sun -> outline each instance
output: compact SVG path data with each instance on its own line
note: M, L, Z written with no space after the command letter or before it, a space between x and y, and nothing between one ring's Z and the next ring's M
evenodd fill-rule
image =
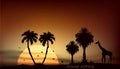
M33 45L29 47L31 48L30 49L33 57L36 63L42 63L43 59L45 55L46 49L47 48L39 45ZM23 65L21 64L30 65L34 65L34 64L30 56L27 48L20 54L20 55L17 62L17 65ZM50 47L48 50L48 53L45 61L44 64L51 65L59 64L58 58L57 57L55 53L54 54L54 50L50 50L52 49Z

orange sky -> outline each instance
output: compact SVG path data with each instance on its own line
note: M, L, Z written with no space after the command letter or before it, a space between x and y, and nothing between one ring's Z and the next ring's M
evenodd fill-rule
M61 58L70 59L70 55L66 52L66 46L71 40L75 40L75 35L82 27L86 27L94 36L94 40L100 40L100 41L103 45L106 48L114 53L115 53L114 56L118 56L119 54L119 50L118 48L120 44L119 43L119 24L120 20L119 19L120 15L119 17L120 8L119 10L120 5L118 1L82 1L62 0L56 0L58 1L52 0L45 1L31 0L2 0L1 3L1 9L2 15L0 29L1 27L1 31L0 33L2 40L1 45L2 43L0 50L3 51L12 51L20 51L25 49L26 48L26 44L22 44L21 41L22 38L21 35L23 32L29 29L34 31L38 33L39 35L43 33L44 32L50 31L51 32L55 35L56 40L53 46L50 47L54 50L58 56L58 58ZM98 46L93 43L91 46L92 47L88 47L87 54L87 56L91 56L92 55L96 56L95 54L99 53L101 56L101 52L98 47ZM80 48L80 52L75 56L79 61L80 59L78 58L82 58L82 48ZM21 50L17 48L21 46ZM98 53L96 50L96 49L100 51ZM40 44L39 42L36 44ZM66 56L68 57L63 57Z

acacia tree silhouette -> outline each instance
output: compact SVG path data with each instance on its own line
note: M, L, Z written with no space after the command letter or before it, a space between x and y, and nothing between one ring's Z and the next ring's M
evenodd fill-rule
M50 40L51 44L53 44L53 40L55 40L55 39L54 35L50 32L45 33L45 32L41 35L40 36L39 41L41 42L44 47L47 42L47 46L45 56L42 63L43 64L46 58L48 51L49 46L49 42Z
M76 45L74 41L70 41L70 43L66 45L66 49L67 47L66 51L67 50L70 55L71 53L71 64L73 64L73 57L75 53L79 51L79 46L78 48L77 43Z
M25 32L21 35L23 36L22 42L23 44L25 40L27 43L27 47L31 58L34 64L36 64L34 59L33 58L32 54L29 47L29 42L32 46L33 42L37 42L38 37L36 36L39 34L35 33L33 32L35 31L31 31L29 30Z
M82 45L83 51L83 63L86 63L87 62L86 57L86 53L85 50L86 52L86 47L88 47L88 45L92 43L94 40L93 41L94 36L90 33L92 32L89 32L87 28L82 28L80 32L79 31L76 35L75 34L76 40L81 47Z

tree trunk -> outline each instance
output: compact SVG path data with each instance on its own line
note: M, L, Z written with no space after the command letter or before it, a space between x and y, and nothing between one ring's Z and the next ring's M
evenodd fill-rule
M49 46L49 42L47 40L47 46L45 56L43 60L42 65L44 63L47 56Z
M34 64L36 64L35 61L36 60L34 60L29 47L29 41L27 42L27 46L29 53L29 54Z
M71 64L73 64L73 53L71 56Z
M87 62L86 57L86 47L83 47L83 63L86 63Z

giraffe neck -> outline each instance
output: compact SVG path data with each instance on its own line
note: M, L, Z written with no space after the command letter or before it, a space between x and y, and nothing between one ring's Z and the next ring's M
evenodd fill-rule
M98 43L99 48L103 51L106 50L100 45L102 44Z

